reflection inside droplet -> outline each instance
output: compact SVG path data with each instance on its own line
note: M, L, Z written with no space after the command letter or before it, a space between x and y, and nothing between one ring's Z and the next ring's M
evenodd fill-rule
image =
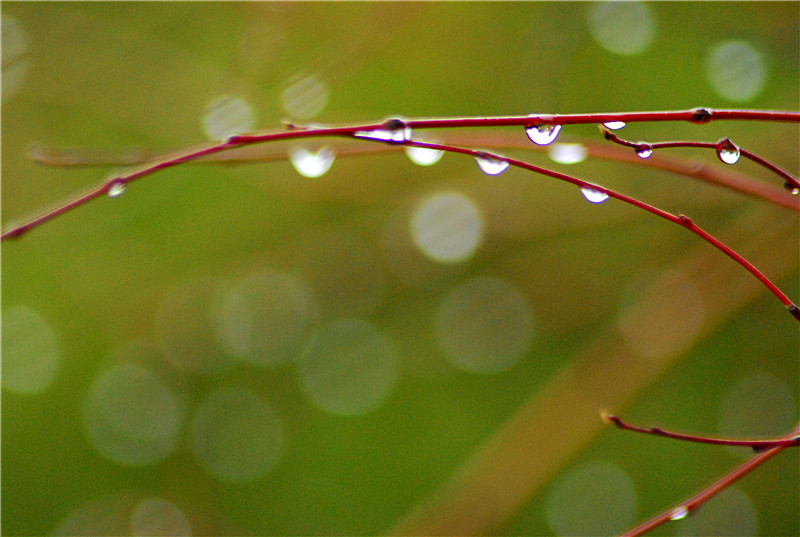
M505 171L509 167L509 163L504 160L498 160L482 153L476 156L476 161L481 170L488 175L497 175Z
M606 201L610 196L606 193L593 188L587 187L581 187L580 190L582 194L586 200L592 203L598 204Z
M720 140L717 144L716 151L719 159L726 164L734 164L739 160L740 154L740 149L727 137Z
M561 129L561 125L557 124L540 124L536 125L530 126L525 129L527 135L531 141L538 145L547 145L553 142L557 137Z
M406 154L411 161L420 166L430 166L438 162L443 157L443 151L435 149L411 146L406 146L405 149Z

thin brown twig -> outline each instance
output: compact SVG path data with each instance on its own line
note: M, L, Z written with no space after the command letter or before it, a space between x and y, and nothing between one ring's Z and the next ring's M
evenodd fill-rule
M623 534L622 537L638 537L668 522L684 518L696 510L715 496L758 467L768 460L794 444L790 442L789 444L780 444L759 453L698 493L673 507L661 513ZM794 430L783 438L788 439L797 438L800 433L800 424Z

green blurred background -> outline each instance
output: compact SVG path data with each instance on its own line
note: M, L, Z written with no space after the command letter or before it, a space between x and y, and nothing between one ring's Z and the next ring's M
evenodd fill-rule
M536 535L617 533L681 500L744 460L748 452L640 437L601 425L596 411L605 406L638 423L698 433L752 436L785 434L798 422L798 329L779 303L726 257L679 227L617 202L590 205L569 185L512 169L497 177L482 174L471 159L449 154L432 167L418 167L400 152L338 159L321 179L302 177L286 160L233 165L183 165L134 182L120 198L96 200L2 247L2 534L368 534L421 531ZM163 3L3 3L2 220L4 228L100 183L115 167L51 167L30 161L30 148L176 149L207 142L216 122L238 117L248 129L280 128L280 122L354 123L394 116L465 116L679 109L694 107L796 109L800 100L798 3ZM592 159L568 166L552 162L544 152L508 148L507 153L609 186L675 213L685 213L764 269L794 301L799 297L797 213L650 168ZM797 449L777 457L695 515L653 532L660 535L795 535L800 524ZM630 125L620 134L629 139L714 141L724 136L796 173L798 169L798 125L735 123ZM437 261L419 244L445 244L471 225L478 230L459 260ZM600 138L594 125L563 128L559 143ZM414 223L423 207L434 207L433 228L414 242ZM712 153L675 149L670 154L722 166ZM736 170L779 185L767 172L741 160ZM453 213L430 201L449 194ZM508 482L491 469L509 465ZM574 372L573 382L558 384L565 371Z

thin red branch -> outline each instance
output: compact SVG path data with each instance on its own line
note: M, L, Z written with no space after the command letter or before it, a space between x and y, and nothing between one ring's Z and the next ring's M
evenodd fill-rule
M698 493L675 506L659 514L625 533L621 537L638 537L670 521L682 519L690 514L718 494L777 454L794 444L790 443L777 445L757 454L741 465ZM800 436L800 424L789 434L784 439L792 439Z
M605 139L626 147L631 147L638 151L646 149L653 150L662 148L689 147L705 148L718 150L720 145L726 141L732 143L726 138L715 143L709 142L681 141L657 142L634 142L623 139L606 129L602 129ZM795 177L768 160L754 153L742 148L737 147L740 155L770 170L781 177L785 182L785 188L795 194L800 193L800 185L800 181Z
M544 123L564 125L568 124L653 121L685 121L702 124L715 120L743 120L800 122L800 112L783 111L733 110L715 110L707 108L697 108L681 111L671 111L546 115L513 116L489 118L392 119L383 122L356 126L312 128L287 125L288 130L282 131L232 136L222 143L157 162L138 171L113 178L94 190L28 222L0 234L0 241L19 237L36 227L92 200L104 193L114 184L124 185L156 171L199 159L206 156L252 144L299 138L343 136L352 137L359 131L365 132L401 126L411 128L435 128L513 126L529 126Z
M800 446L800 435L796 435L777 439L767 440L736 440L683 434L667 431L656 427L646 428L636 426L625 423L619 417L612 415L602 415L603 420L621 429L634 432L679 440L700 443L716 445L739 446L749 447L758 452L779 446L789 447L796 446Z
M464 154L479 158L487 158L506 162L512 166L527 170L573 184L580 188L589 189L602 193L684 227L730 257L743 267L766 286L769 291L779 299L799 322L798 308L775 284L746 259L715 237L698 226L688 217L684 215L675 215L634 198L584 180L562 173L537 166L515 159L483 151L441 144L408 141L406 145Z

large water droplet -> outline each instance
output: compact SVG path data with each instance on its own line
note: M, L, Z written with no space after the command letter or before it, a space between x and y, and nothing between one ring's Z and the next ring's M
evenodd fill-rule
M719 158L722 162L729 164L733 164L737 162L740 156L740 149L727 137L720 140L717 144L716 150Z
M577 143L556 143L551 146L548 153L549 157L554 161L561 164L572 164L584 161L587 157L587 148L583 144Z
M106 194L110 197L117 197L123 194L126 190L126 185L125 181L121 180L115 180L109 187Z
M443 151L424 147L406 146L405 151L410 160L416 164L422 166L430 166L438 162L443 155Z
M321 147L317 152L313 152L301 146L289 149L289 159L294 168L302 175L309 178L318 178L325 174L331 166L335 158L335 153L332 148L325 146Z
M483 172L489 175L497 175L505 171L509 167L509 163L503 160L499 160L488 156L481 152L476 158L476 162Z
M799 187L794 183L792 183L787 181L784 185L784 186L792 195L796 195L800 194L800 187Z
M580 190L583 195L589 202L594 203L601 203L605 201L610 197L607 193L588 187L581 187Z
M366 138L396 143L402 143L410 140L412 136L412 129L401 119L397 118L393 118L388 120L383 124L382 128L369 131L356 131L353 135L357 137Z
M609 121L611 122L607 122L603 123L603 126L611 130L618 130L624 128L626 125L626 123L621 121Z
M689 509L683 506L681 506L672 510L670 514L670 520L675 521L683 519L687 517L689 513Z
M646 143L641 143L636 146L635 150L638 157L644 159L649 158L653 154L653 150L651 145Z
M557 124L538 124L526 128L526 133L531 141L538 145L548 145L556 139L561 129L561 125Z

